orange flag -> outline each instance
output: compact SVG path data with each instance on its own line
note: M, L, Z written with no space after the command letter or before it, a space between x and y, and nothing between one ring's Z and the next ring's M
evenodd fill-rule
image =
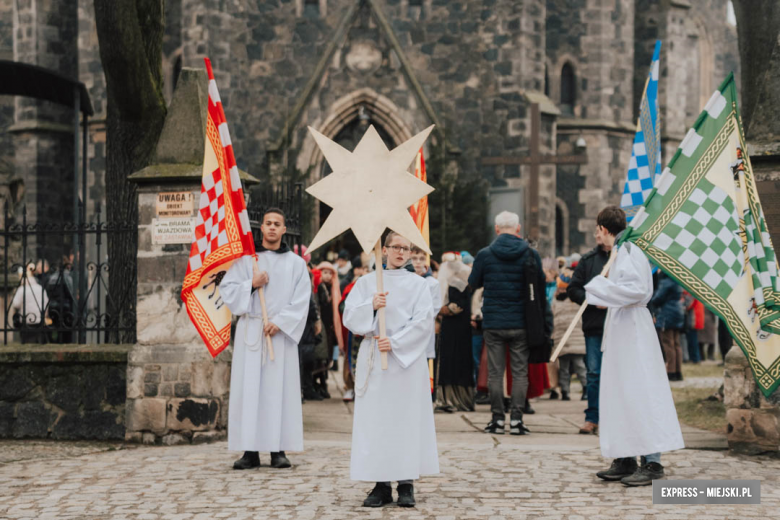
M428 202L427 195L418 201L415 205L411 206L409 210L412 217L421 233L430 247L429 219ZM415 177L427 183L427 177L423 153L423 149L421 147L415 159L415 169L414 173Z
M233 261L245 255L255 255L255 249L243 192L224 113L209 59L205 58L209 81L208 88L208 111L200 204L187 270L183 285L181 297L186 306L189 317L203 339L211 355L215 357L229 345L232 314L219 296L219 285Z

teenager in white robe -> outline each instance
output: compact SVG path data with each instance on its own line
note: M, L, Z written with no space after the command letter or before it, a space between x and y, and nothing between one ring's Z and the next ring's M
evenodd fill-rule
M601 389L599 401L600 419L600 445L603 456L615 459L610 469L596 473L601 479L618 481L630 486L652 485L652 480L664 477L664 470L660 462L660 453L684 448L684 443L657 335L647 305L653 294L652 272L648 259L636 245L626 242L617 251L617 257L608 274L608 278L599 275L585 286L588 304L608 309L602 345ZM610 243L615 243L616 236L626 228L625 213L614 205L604 209L599 217ZM642 456L641 464L637 465L636 456Z
M351 476L353 480L377 482L376 486L363 505L369 507L379 507L393 501L390 481L398 481L398 506L407 507L415 506L412 481L423 475L438 474L439 467L427 361L425 355L433 327L433 307L429 286L425 280L401 267L409 260L411 242L392 232L385 241L384 253L387 258L387 270L383 273L385 293L376 292L376 272L360 277L345 301L344 325L356 335L365 336L358 355L356 371L356 394L352 437ZM379 331L377 310L385 306L387 338L377 340ZM388 370L381 369L381 351L388 352Z
M311 284L305 261L289 249L280 239L286 231L282 211L274 209L264 215L262 224L263 242L256 255L257 261L247 256L235 261L220 284L220 296L233 314L240 317L236 327L231 376L228 433L228 449L232 451L245 451L244 456L235 462L234 469L247 469L260 466L259 451L271 452L271 466L277 468L291 467L284 451L303 452L303 433L298 346L307 319L311 294ZM264 289L269 324L263 322L259 291L260 286ZM265 334L271 333L275 360L269 360Z

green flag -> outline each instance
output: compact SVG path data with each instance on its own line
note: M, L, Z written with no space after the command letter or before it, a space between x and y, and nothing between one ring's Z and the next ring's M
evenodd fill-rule
M777 263L758 195L743 135L734 79L731 74L715 92L682 142L645 203L631 222L623 238L639 246L652 261L721 318L746 356L761 391L768 397L780 384L780 285L777 274Z

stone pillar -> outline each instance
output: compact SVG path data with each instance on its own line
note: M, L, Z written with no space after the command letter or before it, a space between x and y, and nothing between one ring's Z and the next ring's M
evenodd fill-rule
M231 358L232 350L228 349L213 359L190 321L180 296L189 256L191 233L178 237L164 232L166 226L186 227L194 218L199 205L205 136L204 132L208 96L205 70L185 69L181 72L152 164L129 177L138 184L139 225L138 258L137 343L128 356L126 421L126 440L135 442L172 444L205 442L224 438L226 433ZM181 212L175 216L159 200L160 194L181 194L185 200L174 212ZM254 179L243 172L242 179L250 182Z
M747 143L760 198L776 253L780 242L780 94L776 88L780 78L780 6L747 0L735 0L734 5L737 18L742 72L741 93L741 110ZM731 450L747 453L780 452L780 391L776 391L766 399L758 389L744 353L735 345L726 356L726 374L724 388L728 422L728 441ZM759 8L762 16L754 16Z
M15 154L15 173L24 183L24 201L27 205L28 221L49 220L63 220L62 208L73 208L74 117L72 109L49 102L18 96L15 102L15 120L9 131L14 134ZM14 60L46 68L74 80L78 80L77 58L78 6L76 2L52 2L44 0L27 0L14 3ZM73 220L70 209L65 220Z

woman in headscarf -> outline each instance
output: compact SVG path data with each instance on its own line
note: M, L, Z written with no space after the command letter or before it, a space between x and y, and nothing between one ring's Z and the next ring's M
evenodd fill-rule
M474 388L473 361L471 335L471 304L472 292L468 285L469 267L462 262L459 254L445 254L438 278L442 292L440 345L438 357L438 371L437 408L446 411L474 411Z

